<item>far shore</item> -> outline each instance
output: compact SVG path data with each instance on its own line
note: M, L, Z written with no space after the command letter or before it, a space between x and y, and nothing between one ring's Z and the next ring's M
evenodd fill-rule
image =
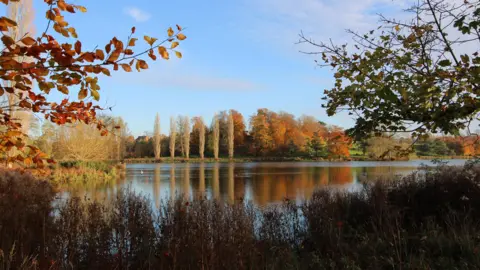
M123 160L123 162L128 164L149 163L212 163L219 162L223 163L230 162L242 163L253 162L338 162L361 161L403 161L426 160L430 160L437 159L441 160L458 159L472 159L472 157L466 156L442 156L440 157L428 156L398 159L378 159L361 156L355 156L347 158L326 159L320 158L287 157L250 157L226 158L224 157L216 159L210 157L202 159L198 157L193 157L188 159L183 157L177 157L173 159L169 157L161 157L160 159L150 158L128 158Z

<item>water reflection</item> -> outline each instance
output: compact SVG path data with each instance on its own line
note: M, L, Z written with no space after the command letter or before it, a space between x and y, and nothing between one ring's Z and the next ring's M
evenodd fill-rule
M97 186L71 189L68 193L82 197L87 196L93 199L102 200L112 198L120 188L130 186L132 190L143 193L151 198L153 203L158 207L162 199L171 198L180 195L188 199L202 196L219 199L232 203L243 198L261 206L287 198L299 200L310 198L315 189L329 187L354 191L360 189L363 183L381 178L391 178L397 175L404 175L410 173L419 166L421 162L399 163L391 162L377 163L373 162L329 163L247 163L163 164L128 164L125 178L105 186ZM461 165L465 161L453 161L454 165Z

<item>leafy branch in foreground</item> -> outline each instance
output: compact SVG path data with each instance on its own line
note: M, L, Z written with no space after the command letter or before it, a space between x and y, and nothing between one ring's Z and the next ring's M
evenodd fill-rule
M331 41L318 43L301 33L299 42L309 44L317 50L306 53L322 56L317 65L330 67L334 69L335 87L325 90L325 98L327 102L324 106L330 116L344 109L356 117L356 125L347 132L358 140L374 134L389 132L411 132L413 137L418 138L425 137L429 133L441 132L447 134L460 135L461 130L466 130L471 135L470 128L472 121L479 119L480 105L480 58L478 50L480 41L480 1L421 0L407 11L413 15L411 20L406 22L381 17L381 25L375 30L362 34L349 30L353 40L353 46L337 45Z
M32 112L43 116L46 120L59 125L78 122L95 125L105 136L109 132L103 122L96 118L97 111L105 109L93 103L100 100L100 88L97 75L102 74L111 77L111 71L118 71L119 67L130 73L134 67L137 71L148 69L147 56L153 61L157 60L157 55L166 60L170 58L171 51L180 59L183 55L176 49L186 37L182 32L182 27L168 28L165 39L160 40L154 37L144 36L146 44L145 48L134 51L138 39L134 37L135 27L131 28L131 33L125 43L115 37L102 49L97 48L93 51L82 51L82 43L78 38L76 31L64 18L63 13L86 12L86 7L70 4L63 0L43 0L49 7L46 13L47 27L43 33L37 38L25 35L16 40L9 34L9 30L18 26L16 21L6 17L0 17L1 40L4 46L0 53L0 95L16 96L17 101L14 105L16 110ZM1 107L0 112L0 156L7 163L22 162L28 165L35 164L42 167L47 156L37 148L30 145L26 146L25 140L26 134L22 134L20 121L10 114L11 109ZM48 100L49 94L54 88L66 96L73 90L78 91L78 100L71 100L65 97L59 104ZM72 41L60 44L53 35L60 35ZM11 4L20 0L0 0L5 5ZM12 149L18 149L19 154L9 155ZM90 97L94 100L84 100ZM50 158L47 162L54 162Z

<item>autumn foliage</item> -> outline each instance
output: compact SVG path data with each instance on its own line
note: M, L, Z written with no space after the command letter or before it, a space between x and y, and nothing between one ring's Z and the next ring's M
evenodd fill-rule
M176 49L180 42L187 38L182 32L182 27L168 28L165 38L161 40L147 36L142 37L147 45L141 49L136 49L138 39L134 37L136 27L132 28L128 39L124 42L114 37L102 48L86 51L75 30L65 19L64 13L86 12L86 7L70 4L63 0L44 0L44 4L49 6L46 16L48 28L36 38L26 35L16 40L8 34L9 29L17 27L17 22L7 17L0 17L0 29L3 33L1 40L4 46L0 54L0 76L3 82L0 86L0 95L16 95L15 110L32 112L57 125L79 122L94 125L99 129L102 135L108 134L109 130L96 116L98 111L105 109L94 103L100 99L99 75L110 76L112 71L117 71L121 68L124 72L131 72L134 68L138 71L148 69L147 56L154 62L158 56L167 61L172 51L179 59L183 55ZM27 165L35 164L41 167L46 161L53 162L35 146L26 144L26 134L22 134L20 121L11 115L8 107L0 107L0 153L2 160L8 163L21 162ZM48 99L51 91L58 91L65 95L64 99L60 103L52 102ZM69 99L66 95L72 95L74 90L77 99ZM58 42L55 36L61 36L65 43ZM16 0L0 0L5 5ZM12 150L17 150L15 155L11 155Z

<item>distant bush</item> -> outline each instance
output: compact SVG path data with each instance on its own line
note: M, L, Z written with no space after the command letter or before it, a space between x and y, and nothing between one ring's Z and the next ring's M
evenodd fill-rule
M365 185L363 191L354 193L338 192L326 190L316 191L310 200L298 204L285 198L283 203L263 208L259 208L247 202L238 201L232 204L197 197L190 202L179 196L175 201L164 201L158 209L152 209L148 199L125 190L107 202L87 201L77 198L70 198L53 208L53 193L49 185L30 176L16 172L1 172L0 177L0 227L0 269L169 269L480 269L480 169L471 162L463 168L440 166L433 168L426 168L399 181L388 183L380 181ZM20 200L14 194L24 194Z

